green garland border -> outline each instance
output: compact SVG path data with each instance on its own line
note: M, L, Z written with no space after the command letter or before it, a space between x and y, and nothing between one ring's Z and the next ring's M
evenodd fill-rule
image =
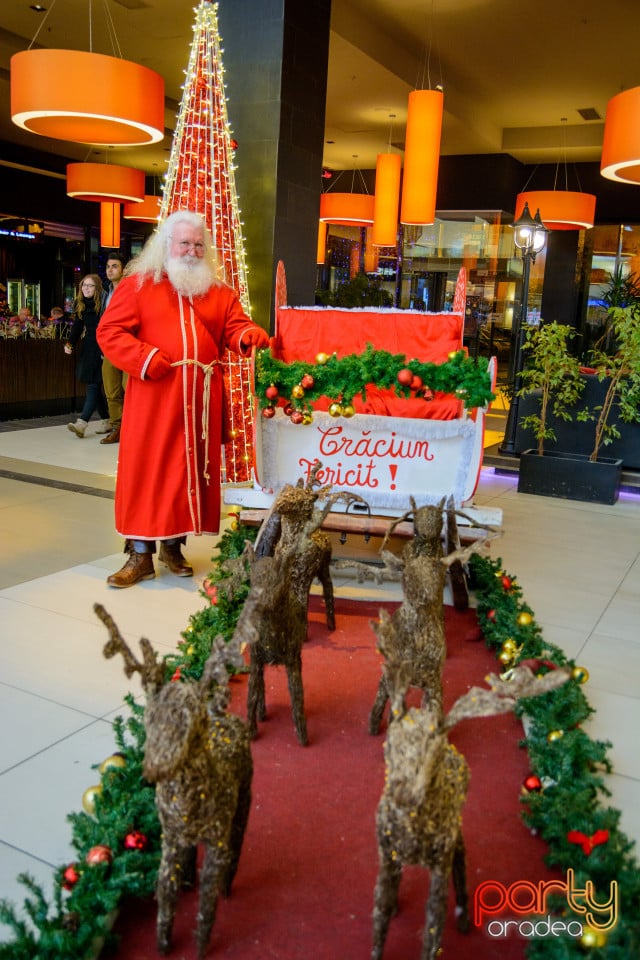
M501 561L473 556L470 567L480 629L485 640L505 666L526 660L540 672L565 664L573 668L574 680L546 695L524 701L517 707L527 730L524 741L533 774L542 782L542 789L522 793L522 818L526 827L539 833L548 845L547 865L561 871L574 870L578 887L590 880L601 895L617 882L620 916L615 927L600 939L548 938L532 940L527 945L528 960L578 960L588 954L594 960L627 960L640 955L640 870L633 854L634 845L619 828L620 812L600 802L608 794L601 773L611 770L607 757L608 743L591 740L580 726L592 712L582 689L587 673L551 644L547 644L515 578L502 570ZM149 898L153 894L160 853L160 833L152 788L142 776L144 742L143 709L130 694L124 698L131 712L126 722L118 716L113 725L116 749L124 764L118 767L100 764L100 786L93 815L83 812L69 814L78 880L69 892L62 885L67 865L57 869L53 903L48 903L41 887L27 874L18 878L27 888L22 917L14 904L0 899L0 921L13 930L13 941L0 943L0 960L83 960L97 955L100 945L113 937L109 927L123 897ZM228 596L224 592L225 562L239 558L246 540L254 538L257 531L240 523L221 538L213 570L202 592L210 604L192 616L175 654L166 658L167 671L193 677L200 675L213 637L219 632L231 636L247 590ZM575 829L591 837L597 830L608 830L608 840L587 854L566 836ZM109 847L112 862L89 866L86 862L87 851L100 844ZM135 829L147 840L144 849L126 850L124 839ZM564 903L564 920L571 918Z
M273 407L280 398L302 412L312 412L312 402L326 396L330 401L348 405L358 395L364 396L368 383L387 389L393 386L399 396L407 398L421 395L398 382L398 373L405 368L419 378L428 390L458 395L466 408L483 407L495 398L487 357L470 358L464 350L451 353L447 362L441 364L422 362L405 356L375 349L369 342L364 352L351 354L339 359L336 355L318 355L322 362L311 363L299 361L287 363L276 359L269 349L256 353L255 376L255 390L261 409ZM268 397L266 391L275 387L278 397ZM304 377L311 377L310 386L304 387L302 383Z

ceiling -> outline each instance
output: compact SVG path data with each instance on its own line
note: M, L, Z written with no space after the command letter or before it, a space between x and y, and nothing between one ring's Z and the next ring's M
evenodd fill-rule
M619 91L640 85L640 65L635 42L640 34L640 3L636 0L541 0L527 4L506 0L333 0L323 165L333 170L374 169L377 153L403 146L408 93L413 89L443 86L444 112L441 155L508 154L527 164L599 161L607 101ZM194 18L192 2L181 0L39 0L49 13L35 12L32 0L4 0L0 12L0 140L77 160L105 158L161 177L165 172L191 43ZM40 46L88 50L124 57L154 69L166 79L165 142L141 148L94 148L26 133L10 122L9 71L11 54L28 48L34 39ZM580 111L594 111L594 119L584 119ZM112 47L108 36L115 35L119 50ZM232 103L228 115L233 130Z

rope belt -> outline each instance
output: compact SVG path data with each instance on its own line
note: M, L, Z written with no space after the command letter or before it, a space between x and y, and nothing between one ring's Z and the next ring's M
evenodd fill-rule
M202 420L202 431L201 438L205 443L205 458L203 474L208 486L210 478L208 470L209 458L209 412L211 392L211 378L215 367L220 361L214 360L208 365L194 359L184 359L170 364L173 367L192 365L202 370L204 376L203 397Z

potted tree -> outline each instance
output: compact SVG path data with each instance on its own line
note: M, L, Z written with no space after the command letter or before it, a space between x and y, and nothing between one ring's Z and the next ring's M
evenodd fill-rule
M616 350L613 356L597 348L592 351L592 361L598 380L606 382L606 390L602 402L590 410L579 412L577 420L595 420L594 446L589 458L590 462L597 462L601 448L620 438L620 431L613 417L614 413L623 422L640 422L640 302L633 302L628 306L611 308L609 312L609 325Z
M598 456L599 443L592 456L570 451L544 451L544 440L556 440L553 428L549 426L548 415L551 409L556 418L585 420L595 416L595 411L574 409L586 382L581 378L579 361L569 351L569 343L575 334L574 329L564 324L550 323L529 331L525 345L530 362L522 374L523 385L520 390L520 396L536 391L540 398L540 410L522 419L523 426L532 428L538 443L537 448L523 451L520 456L518 491L590 502L613 503L617 500L621 477L622 461ZM607 418L611 408L610 404L607 411L598 411L604 418L603 437L607 435ZM627 370L626 362L621 368Z

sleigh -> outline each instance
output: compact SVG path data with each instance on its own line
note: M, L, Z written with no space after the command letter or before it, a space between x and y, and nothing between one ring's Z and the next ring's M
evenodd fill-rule
M452 498L456 508L463 508L480 524L495 525L501 522L501 511L474 507L473 501L482 462L485 421L488 406L467 408L456 394L436 395L431 401L409 398L373 387L356 402L354 416L332 416L330 403L317 402L308 425L295 424L279 405L269 419L256 410L253 479L251 486L226 488L224 502L262 511L269 508L281 487L301 480L306 483L315 464L323 464L317 478L320 483L359 494L369 504L371 516L336 518L332 513L325 524L326 528L370 530L389 524L384 518L399 517L411 509L411 499L419 507ZM363 352L368 345L426 363L443 364L463 346L465 284L463 271L458 279L453 312L433 313L385 308L346 309L319 307L294 307L287 305L284 269L279 263L276 291L276 322L271 354L286 364L301 361L314 365L321 354L342 357ZM495 384L495 361L491 360L487 371L492 390Z

